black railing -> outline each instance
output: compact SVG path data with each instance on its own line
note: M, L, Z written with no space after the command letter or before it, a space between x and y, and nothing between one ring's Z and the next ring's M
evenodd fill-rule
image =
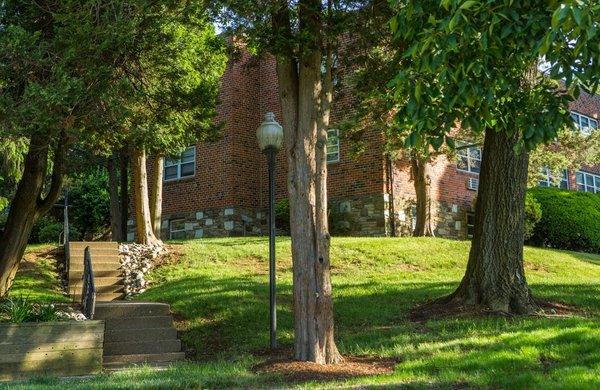
M84 257L84 268L82 284L82 291L81 302L83 314L90 320L94 318L96 299L96 290L92 265L90 250L89 246L85 248Z
M64 202L63 217L63 229L64 251L66 262L66 271L67 275L69 274L70 262L70 235L69 216L68 193L68 191L65 191Z

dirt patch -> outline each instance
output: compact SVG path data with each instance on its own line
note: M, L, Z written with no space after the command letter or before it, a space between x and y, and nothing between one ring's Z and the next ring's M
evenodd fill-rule
M167 250L168 251L164 254L158 256L154 261L154 268L180 263L184 257L184 255L182 251L183 245L177 244L164 245Z
M548 273L550 272L548 268L543 264L537 264L526 262L525 261L524 266L525 270L530 271L534 271L544 273Z
M341 380L359 377L380 375L392 373L398 361L394 359L388 359L373 357L359 357L351 356L345 357L343 363L328 365L321 365L313 363L295 361L288 357L283 357L271 357L265 362L258 365L253 368L254 372L261 373L277 374L282 375L287 383L292 382L323 381Z
M395 267L401 271L408 272L422 272L427 271L427 268L418 265L406 263L397 263Z
M457 318L475 318L501 316L504 317L515 317L517 316L509 313L488 310L484 307L471 305L463 305L451 302L444 299L439 299L416 306L409 312L409 319L414 322L420 323L424 321L441 319L450 317ZM577 306L561 302L549 301L535 298L535 301L540 310L531 316L538 317L563 317L586 316L586 312Z

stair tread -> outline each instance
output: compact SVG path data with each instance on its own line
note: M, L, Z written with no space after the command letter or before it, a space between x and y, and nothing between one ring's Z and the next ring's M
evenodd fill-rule
M178 339L171 339L169 340L137 341L127 342L118 341L116 342L104 342L104 356L146 354L156 354L176 352L181 352L181 341Z
M118 318L147 317L150 316L163 316L170 315L170 306L167 304L148 302L116 301L118 302L109 302L97 305L96 308L96 318L104 320Z
M134 339L138 342L151 342L175 340L177 339L177 330L172 327L165 327L161 328L153 328L131 329L117 329L105 331L104 338L105 343L119 342L121 343Z
M171 315L164 315L162 316L140 316L124 318L109 318L105 320L105 327L106 331L133 329L141 329L157 327L173 327L173 320Z
M169 362L177 360L181 360L185 358L185 352L167 352L169 353L149 354L141 354L121 355L117 355L105 356L103 359L105 365L129 364L133 363L156 362L158 363L163 362Z

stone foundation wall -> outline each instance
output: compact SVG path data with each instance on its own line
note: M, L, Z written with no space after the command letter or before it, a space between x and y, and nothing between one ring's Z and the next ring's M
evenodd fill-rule
M388 209L386 197L382 194L367 196L344 199L330 199L331 224L330 229L332 235L369 236L383 236L387 235L387 209Z
M174 238L187 239L210 237L245 236L256 236L267 234L267 212L232 207L221 209L209 209L186 213L182 213L164 214L161 227L161 239L171 239L171 224L176 222L183 228L185 232L174 233ZM131 219L128 224L128 241L133 241L135 237L135 222Z
M434 230L434 234L439 237L458 239L463 240L467 239L467 215L471 208L456 204L433 201L431 206L432 224ZM401 198L396 200L395 205L395 211L396 217L395 221L396 233L397 236L407 236L411 235L414 228L416 208L415 206L416 202L412 199Z
M268 234L268 212L232 207L221 209L210 209L187 213L176 213L163 216L161 235L162 239L171 239L170 226L175 222L182 228L181 232L175 234L174 239L188 239L208 237L257 236ZM342 199L330 199L331 222L330 231L333 236L392 236L392 227L390 213L390 196L382 194ZM434 201L432 205L433 224L435 236L458 239L467 239L467 214L471 209L460 205ZM415 201L411 199L401 198L395 200L394 205L396 236L411 236L414 224ZM130 219L128 229L128 241L133 241L135 237L135 228L134 221Z

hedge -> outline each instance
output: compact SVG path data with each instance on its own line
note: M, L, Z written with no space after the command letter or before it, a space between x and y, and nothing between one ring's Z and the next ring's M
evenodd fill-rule
M531 243L537 245L570 250L600 253L600 195L582 192L571 191L552 188L534 188L529 191L540 203L542 210L542 219L535 227Z

